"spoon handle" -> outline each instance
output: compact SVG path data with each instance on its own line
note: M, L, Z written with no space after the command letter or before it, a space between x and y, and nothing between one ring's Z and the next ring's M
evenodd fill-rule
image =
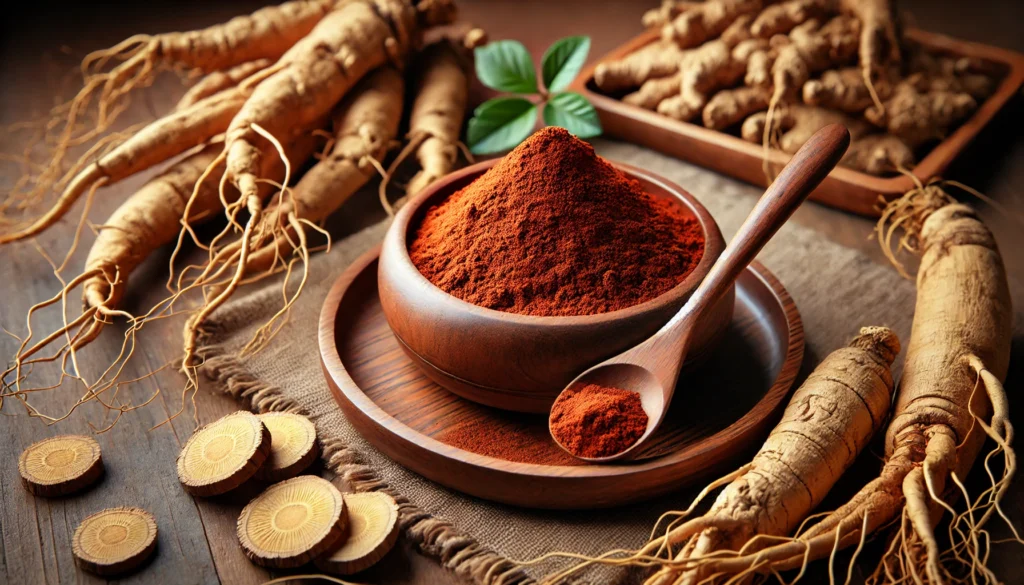
M678 317L698 318L726 292L735 280L795 210L828 174L844 154L850 142L849 131L842 124L831 124L816 132L792 157L759 200L711 270L691 297L688 310L681 311Z

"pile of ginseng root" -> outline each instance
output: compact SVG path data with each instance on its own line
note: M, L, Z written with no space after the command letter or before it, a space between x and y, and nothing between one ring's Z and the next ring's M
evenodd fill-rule
M969 116L994 91L1000 71L996 65L974 58L935 53L904 36L894 3L889 0L708 0L703 3L667 0L644 15L644 26L661 29L661 38L622 58L597 65L593 80L602 91L621 96L624 102L682 121L699 123L710 129L739 134L743 139L794 154L820 127L841 122L851 131L852 145L840 164L866 173L884 175L913 167L917 158Z
M279 330L305 283L314 232L326 235L320 224L377 173L388 150L401 144L400 125L407 120L405 157L418 161L420 170L404 188L410 196L457 165L474 47L486 41L483 31L450 25L457 14L452 0L292 0L201 30L132 37L112 48L88 54L81 65L85 84L72 100L54 109L43 123L46 144L24 154L26 172L0 200L0 246L31 239L56 223L81 199L85 198L72 249L88 224L97 234L82 271L70 278L55 270L65 288L32 307L27 316L28 330L4 374L1 400L14 401L50 424L66 417L81 405L94 400L120 414L136 407L116 399L120 374L136 348L136 334L150 321L186 313L181 369L188 378L182 393L182 409L198 385L199 345L205 320L244 285L284 271L281 310L260 328L241 354L259 351ZM171 111L147 125L114 132L116 117L163 71L200 77ZM149 255L174 244L167 276L168 297L139 315L121 308L129 276ZM32 384L32 370L45 364L58 364L62 379L85 389L67 413L46 413L31 400L50 388ZM125 200L103 224L94 227L87 218L91 203L109 186L159 165L164 168ZM116 319L127 323L120 354L103 367L80 368L78 353ZM39 336L32 334L32 314L53 304L64 312L63 328ZM179 266L179 252L195 245L207 253L202 265ZM205 222L223 222L224 229L205 242L194 227ZM74 289L81 289L83 311L69 319L66 304Z

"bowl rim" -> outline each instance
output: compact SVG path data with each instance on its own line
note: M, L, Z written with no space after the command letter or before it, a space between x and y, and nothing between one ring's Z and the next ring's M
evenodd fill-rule
M408 237L411 220L426 203L436 198L453 184L473 174L482 174L499 162L502 158L492 158L463 168L447 175L431 184L400 209L388 231L386 239L395 238L394 246L400 253L394 260L402 271L411 273L408 277L428 286L425 290L436 292L465 310L481 316L526 326L539 326L552 325L589 327L632 318L661 308L693 292L706 276L724 249L725 243L717 222L697 198L677 184L654 173L629 164L609 159L607 161L631 178L654 184L682 203L694 216L702 228L705 244L702 256L696 267L676 286L647 301L618 310L588 315L529 315L496 310L468 302L440 288L420 272L410 258ZM447 192L441 200L445 199L453 193Z

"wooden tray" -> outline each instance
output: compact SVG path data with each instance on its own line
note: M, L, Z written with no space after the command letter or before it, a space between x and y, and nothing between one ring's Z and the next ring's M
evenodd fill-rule
M739 137L691 123L678 121L649 110L630 105L599 92L593 82L594 63L574 81L572 89L585 95L598 110L605 134L639 144L756 185L765 186L766 180L762 166L764 154L761 145L748 142ZM912 172L923 181L942 175L946 168L1019 89L1024 81L1024 55L996 47L969 42L915 29L907 30L907 37L934 51L978 58L1005 66L1005 75L993 95L979 106L976 112L918 162ZM880 177L837 166L809 198L860 215L879 216L878 195L891 199L911 190L913 183L908 176ZM601 61L618 59L659 38L658 30L650 30L633 39L605 56ZM788 154L773 150L768 158L781 166L789 159Z
M560 450L547 435L546 416L507 412L467 401L431 382L404 353L388 327L378 297L377 278L379 248L363 256L337 279L326 299L320 317L319 342L325 378L346 417L368 441L403 466L445 486L486 499L528 507L562 509L606 507L660 495L734 466L737 456L751 454L775 420L801 365L804 343L800 315L784 287L765 269L756 263L738 279L733 320L719 348L702 368L687 376L661 429L633 462L601 466L581 464ZM547 463L523 463L470 452L437 440L453 432L469 430L495 434L517 446L516 453L530 452Z

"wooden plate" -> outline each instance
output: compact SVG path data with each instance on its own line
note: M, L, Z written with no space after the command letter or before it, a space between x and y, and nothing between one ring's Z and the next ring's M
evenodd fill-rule
M588 68L574 81L572 89L585 95L598 110L605 134L648 147L756 185L767 186L762 166L764 154L761 145L748 142L735 135L706 128L698 124L682 122L624 102L599 92L593 82L593 73L597 63L620 58L659 38L659 31L651 29L619 47ZM996 91L970 117L918 162L912 172L924 182L941 175L957 156L1020 88L1024 80L1024 55L996 47L954 39L940 34L913 29L906 31L907 37L936 52L978 58L1000 65L1006 72ZM871 216L879 216L878 195L891 199L908 192L914 185L908 176L880 177L838 166L809 197L813 200L854 213ZM774 150L769 153L769 160L782 166L791 156Z
M581 464L560 450L548 436L545 415L506 412L465 400L430 381L404 353L388 327L378 298L377 277L379 247L363 256L337 279L326 299L320 316L319 341L324 375L346 417L369 442L403 466L447 487L489 500L528 507L562 509L606 507L661 495L734 466L736 457L752 453L775 421L800 367L804 346L802 325L798 311L782 284L756 262L737 281L734 317L719 348L700 369L685 377L661 430L632 462L598 466ZM491 435L499 444L516 445L515 454L502 459L461 449L439 440L466 431ZM510 460L527 451L546 463L526 463Z

